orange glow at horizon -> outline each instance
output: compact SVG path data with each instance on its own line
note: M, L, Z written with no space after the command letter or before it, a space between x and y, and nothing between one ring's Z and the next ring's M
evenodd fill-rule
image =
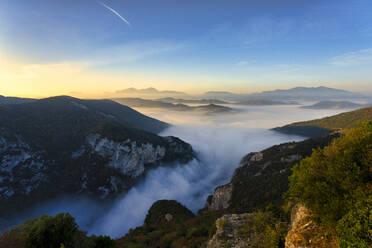
M90 70L86 64L82 63L68 63L70 62L51 64L28 64L19 62L0 52L0 95L11 96L40 98L58 95L70 95L83 98L105 97L109 97L117 91L131 87L140 88L144 88L153 87L159 90L173 90L185 92L191 94L199 94L211 90L226 90L231 91L231 88L220 88L216 89L215 78L195 79L169 78L165 77L161 78L149 78L138 75L129 75L127 76L94 71ZM235 92L242 92L241 89L236 89ZM203 86L199 83L203 79Z
M132 87L139 89L153 87L159 90L168 90L181 91L190 94L201 94L207 91L227 91L235 93L251 93L269 90L288 88L299 86L307 86L311 87L324 86L339 88L341 83L344 89L353 91L358 83L361 88L369 88L369 83L330 82L326 85L321 84L317 85L311 84L305 85L290 83L268 83L258 82L236 78L220 78L216 76L202 75L186 75L171 76L164 74L156 75L136 73L126 75L115 72L107 72L89 69L89 63L68 62L49 64L28 64L15 59L0 51L0 95L22 97L40 98L59 95L68 95L81 98L99 98L122 97L124 96L115 94L116 91Z

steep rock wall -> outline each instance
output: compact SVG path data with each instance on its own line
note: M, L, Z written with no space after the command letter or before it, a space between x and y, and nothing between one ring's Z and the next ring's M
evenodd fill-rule
M230 183L225 185L217 187L215 190L213 195L209 197L206 204L206 208L209 210L215 210L215 211L224 209L228 208L232 193L232 184Z

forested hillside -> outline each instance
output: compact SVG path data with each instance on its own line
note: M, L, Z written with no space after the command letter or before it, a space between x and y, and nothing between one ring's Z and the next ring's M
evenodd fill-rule
M280 127L274 128L275 131L277 131L288 134L292 134L304 136L309 137L315 137L323 135L330 133L335 130L355 127L363 121L372 120L372 107L367 107L369 108L365 108L353 111L343 113L333 116L315 120L294 123Z

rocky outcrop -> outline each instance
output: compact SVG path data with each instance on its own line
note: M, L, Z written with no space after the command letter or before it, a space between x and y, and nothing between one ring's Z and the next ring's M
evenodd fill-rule
M87 139L87 145L91 152L96 153L101 156L109 159L108 166L119 169L123 174L132 177L138 177L144 173L146 164L154 164L160 161L164 158L166 151L165 147L158 145L154 145L150 143L146 143L140 144L135 141L128 139L122 142L117 142L108 139L98 134L90 134Z
M261 152L253 152L249 153L242 158L240 162L240 166L244 166L246 164L250 162L254 162L255 161L257 162L262 160L263 159L263 155L265 155Z
M45 151L33 151L29 145L19 136L15 136L13 137L0 137L0 198L8 199L9 198L16 194L22 194L27 195L38 187L42 183L48 180L46 176L45 155ZM49 163L53 163L50 160Z
M229 203L231 199L232 191L232 184L225 184L227 185L220 186L216 188L213 195L209 197L206 204L206 208L209 210L216 210L214 211L225 209L229 207Z
M75 168L80 166L85 163L91 163L90 167L82 169L77 176L80 180L73 182L79 187L79 193L90 191L91 192L95 191L100 192L100 198L103 198L109 194L119 193L124 190L119 188L124 185L128 188L128 181L126 184L123 180L127 177L134 179L144 174L147 166L157 165L161 162L174 162L179 158L182 162L186 162L193 158L193 152L190 145L174 137L166 137L163 144L155 144L148 142L139 142L128 139L120 142L109 139L99 134L90 134L86 139L85 144L79 149L71 153L70 158L65 158L63 162L73 164ZM14 195L28 195L44 183L51 182L57 168L52 168L57 162L53 160L47 159L48 153L42 150L38 150L27 144L19 134L14 136L0 137L0 199L10 198ZM112 167L116 173L107 174L101 178L101 183L91 183L91 171L103 166ZM92 189L92 185L96 185L96 189Z
M194 217L195 216L191 211L181 204L176 201L172 200L159 200L154 203L149 210L144 222L144 225L151 226L157 226L155 227L164 226L168 226L177 223L182 223Z
M302 156L298 154L292 154L294 155L289 155L285 157L283 157L281 158L281 162L288 163L299 162L302 158Z
M241 235L240 230L246 221L246 220L250 214L228 214L216 220L216 231L212 238L208 241L207 248L223 248L227 247L232 248L243 248L248 247L247 245L249 237L247 236Z
M164 162L172 162L177 161L183 163L189 162L191 160L195 157L193 149L191 145L174 136L165 136L167 137L162 137L166 144L165 143L166 150L164 158Z
M285 240L285 248L301 248L299 247L307 248L338 248L336 238L331 236L330 234L326 235L326 231L321 228L312 220L310 211L300 203L292 208L291 219L291 225L288 233Z

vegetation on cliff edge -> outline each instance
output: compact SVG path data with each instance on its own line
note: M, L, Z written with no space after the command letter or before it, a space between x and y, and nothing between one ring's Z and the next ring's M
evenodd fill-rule
M291 200L303 203L308 208L312 211L315 220L330 231L338 236L340 241L340 247L361 248L367 248L372 246L372 212L371 208L372 196L372 122L370 121L358 127L346 131L344 136L333 141L331 145L322 149L318 149L314 150L312 156L303 160L293 168L293 174L289 177L290 181L289 190L286 196Z

